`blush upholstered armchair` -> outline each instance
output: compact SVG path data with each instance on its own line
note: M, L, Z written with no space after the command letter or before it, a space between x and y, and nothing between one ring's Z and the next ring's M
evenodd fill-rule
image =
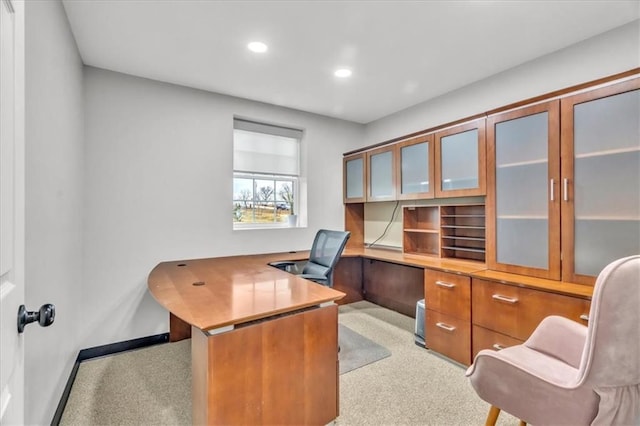
M595 284L587 327L562 317L552 316L545 318L525 343L496 352L491 350L481 350L466 373L480 398L492 404L486 424L494 424L501 409L531 424L578 425L640 425L640 255L615 260L601 271Z

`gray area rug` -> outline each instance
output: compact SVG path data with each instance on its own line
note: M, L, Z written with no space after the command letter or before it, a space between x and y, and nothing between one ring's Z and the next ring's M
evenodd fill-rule
M339 323L338 332L338 337L340 349L339 356L339 374L343 374L369 364L390 356L391 352L384 347L365 337L343 325Z

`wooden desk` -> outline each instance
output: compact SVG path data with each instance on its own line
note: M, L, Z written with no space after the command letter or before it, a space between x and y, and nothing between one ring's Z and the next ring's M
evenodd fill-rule
M155 299L171 313L171 340L186 337L185 329L189 328L192 336L192 358L193 424L328 424L338 416L338 370L337 307L333 302L343 297L343 293L267 266L270 261L306 259L309 253L304 252L163 262L153 268L148 279L148 288Z

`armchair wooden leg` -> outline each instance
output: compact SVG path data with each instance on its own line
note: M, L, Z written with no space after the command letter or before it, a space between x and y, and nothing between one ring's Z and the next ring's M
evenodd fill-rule
M501 410L499 408L492 405L491 407L485 423L485 426L493 426L495 425Z
M525 421L521 420L520 419L519 426L526 426L527 424Z

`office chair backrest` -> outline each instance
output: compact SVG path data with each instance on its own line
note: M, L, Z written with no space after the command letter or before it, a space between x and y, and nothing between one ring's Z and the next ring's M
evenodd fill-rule
M322 229L317 232L311 250L309 260L303 269L302 274L309 274L324 275L328 280L327 284L332 287L332 275L334 266L338 261L343 251L347 241L350 236L350 232L335 231Z

